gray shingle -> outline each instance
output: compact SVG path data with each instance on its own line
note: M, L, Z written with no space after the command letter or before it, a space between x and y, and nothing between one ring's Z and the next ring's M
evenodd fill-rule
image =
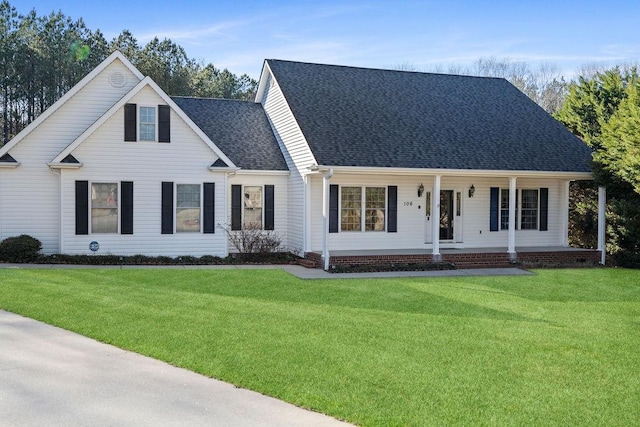
M210 139L217 146L240 168L254 170L288 170L287 166L261 104L253 102L222 99L213 99L178 97L171 98Z
M503 79L409 72L302 63L278 60L267 61L319 164L340 166L553 171L590 172L591 151L587 146L515 87Z

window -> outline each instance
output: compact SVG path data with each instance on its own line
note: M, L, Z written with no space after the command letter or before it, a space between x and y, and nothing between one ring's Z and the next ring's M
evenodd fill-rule
M201 195L200 184L177 184L176 189L176 232L200 232L201 204L200 205Z
M367 187L366 190L365 224L365 231L385 231L385 210L386 192L384 187Z
M341 231L361 231L361 217L362 195L362 191L361 187L342 187L341 192Z
M534 189L532 190L523 189L521 192L521 215L520 230L534 230L538 228L538 190Z
M156 111L155 107L140 107L139 110L140 120L140 124L139 133L140 141L155 141Z
M509 189L501 189L500 214L500 230L508 230L509 226Z
M262 186L244 186L243 203L243 229L262 229Z
M124 107L124 141L130 142L141 141L157 141L161 143L169 143L171 140L171 108L167 105L161 105L150 107L138 107L137 104L127 103ZM156 125L157 127L157 139L156 136Z
M341 231L385 231L386 213L386 187L341 187L341 207L340 211L341 219Z
M118 183L91 183L91 233L118 233Z

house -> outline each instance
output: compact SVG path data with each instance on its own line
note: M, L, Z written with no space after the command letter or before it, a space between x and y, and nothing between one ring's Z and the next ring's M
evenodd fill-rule
M115 52L0 150L0 239L25 233L42 240L44 253L86 254L99 247L100 253L124 255L226 255L234 250L227 235L243 228L255 227L276 232L286 248L321 263L326 268L338 264L411 262L439 260L493 265L515 260L543 261L553 259L588 262L602 257L604 221L604 188L600 192L601 207L599 252L568 248L569 181L592 179L589 148L504 79L369 69L274 60L265 60L255 102L167 96L149 77L144 77L121 53Z

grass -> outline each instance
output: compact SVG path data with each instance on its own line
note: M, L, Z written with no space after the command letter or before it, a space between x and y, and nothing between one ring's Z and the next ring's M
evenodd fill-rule
M0 275L0 308L50 323L94 338L358 424L375 425L640 425L640 271L614 269L539 270L535 276L432 278L303 281L277 270L1 270Z

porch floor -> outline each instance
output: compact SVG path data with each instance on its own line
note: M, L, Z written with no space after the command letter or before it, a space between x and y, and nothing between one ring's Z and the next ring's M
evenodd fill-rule
M417 249L358 250L336 250L330 251L329 265L350 267L366 265L379 266L392 266L400 264L430 264L434 262L452 263L457 268L507 267L516 265L527 268L532 267L550 267L591 266L598 265L600 258L600 252L596 250L561 246L529 247L516 247L516 259L512 260L507 251L507 247L463 248L441 248L439 257L435 260L431 248ZM322 256L320 252L307 253L306 257L318 267L323 265Z
M330 250L330 256L391 256L414 255L432 255L433 252L431 248L423 249L401 249L367 250ZM441 248L439 252L443 255L448 254L464 254L487 253L507 253L507 247L460 248ZM516 253L521 252L525 253L540 252L590 252L594 249L588 249L571 247L555 246L546 246L544 247L516 247ZM313 252L321 256L323 255L320 251Z

